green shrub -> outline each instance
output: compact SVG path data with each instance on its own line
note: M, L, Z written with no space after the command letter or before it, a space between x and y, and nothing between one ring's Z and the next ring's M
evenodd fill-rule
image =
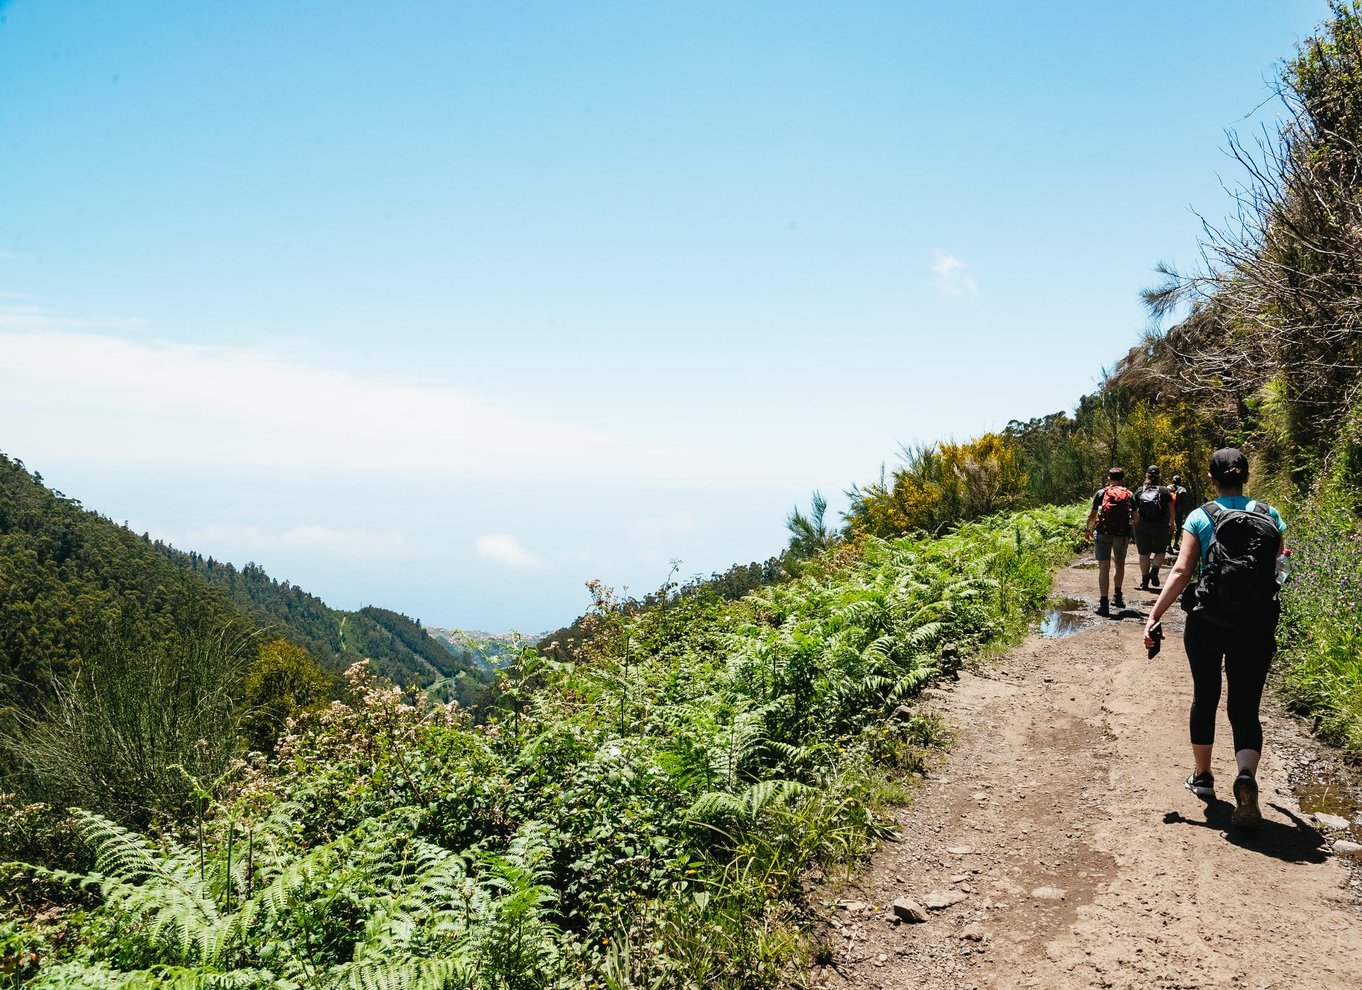
M240 680L241 659L247 641L228 630L188 629L171 642L153 641L131 627L113 626L85 650L83 665L35 715L22 717L16 730L3 742L19 770L19 782L27 794L53 805L78 803L125 823L145 826L158 814L182 811L195 801L203 783L219 778L238 749L238 733L231 693Z

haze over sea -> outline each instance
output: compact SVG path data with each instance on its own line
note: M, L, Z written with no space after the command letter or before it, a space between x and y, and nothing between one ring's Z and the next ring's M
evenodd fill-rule
M377 603L443 626L537 630L564 624L586 606L586 578L648 592L680 557L683 577L778 553L789 508L873 479L899 444L970 435L1055 411L1054 399L1091 390L1093 369L1135 341L1146 318L1137 300L1157 261L1194 262L1200 219L1226 213L1224 133L1277 118L1269 87L1278 59L1326 13L1320 2L648 5L36 3L0 3L0 448L88 507L180 546L241 564L251 560L342 608Z

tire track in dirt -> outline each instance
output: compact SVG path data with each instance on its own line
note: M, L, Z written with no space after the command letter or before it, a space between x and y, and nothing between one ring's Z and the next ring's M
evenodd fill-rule
M955 744L929 775L915 803L901 812L902 832L878 850L867 869L831 908L822 931L826 950L807 978L812 986L827 988L1172 988L1349 988L1362 985L1362 914L1357 876L1330 854L1327 838L1299 815L1279 752L1314 746L1291 719L1265 714L1265 753L1260 772L1264 827L1250 838L1228 832L1233 759L1222 701L1215 759L1217 801L1205 805L1181 785L1191 765L1186 726L1190 684L1177 609L1164 620L1171 634L1160 657L1149 663L1141 641L1143 617L1154 597L1136 592L1123 621L1094 619L1075 635L1053 640L1034 634L1005 657L943 691L932 691L928 704L943 715L956 733ZM1095 572L1075 565L1057 573L1054 593L1094 601ZM894 921L891 902L906 895L926 904L933 893L937 902L956 900L914 925Z

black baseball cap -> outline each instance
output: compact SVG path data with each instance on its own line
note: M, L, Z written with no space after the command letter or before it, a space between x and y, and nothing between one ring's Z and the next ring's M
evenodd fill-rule
M1150 465L1147 469L1146 474L1148 477L1157 478L1161 476L1161 469L1156 465Z
M1212 477L1221 481L1236 481L1241 482L1247 479L1249 472L1248 461L1241 449L1228 447L1219 449L1211 456L1209 470Z

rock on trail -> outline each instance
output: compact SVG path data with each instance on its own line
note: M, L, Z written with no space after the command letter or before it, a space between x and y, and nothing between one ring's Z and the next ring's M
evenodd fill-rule
M835 918L822 935L830 962L804 975L807 985L834 990L1081 988L1295 988L1353 990L1362 984L1362 869L1350 844L1300 812L1290 793L1280 752L1307 751L1315 745L1292 720L1265 713L1266 749L1259 775L1264 823L1256 835L1236 835L1229 828L1233 759L1222 699L1215 758L1217 799L1205 804L1181 786L1191 764L1186 729L1191 683L1180 641L1182 614L1175 609L1164 619L1170 640L1156 661L1147 661L1141 639L1143 619L1093 620L1080 632L1059 640L1033 635L995 667L962 678L928 703L956 728L956 744L926 779L915 803L900 812L900 841L883 844L858 882L839 896L870 905L850 939ZM1095 572L1070 566L1057 573L1055 594L1095 601ZM1127 589L1129 609L1145 614L1154 596Z

